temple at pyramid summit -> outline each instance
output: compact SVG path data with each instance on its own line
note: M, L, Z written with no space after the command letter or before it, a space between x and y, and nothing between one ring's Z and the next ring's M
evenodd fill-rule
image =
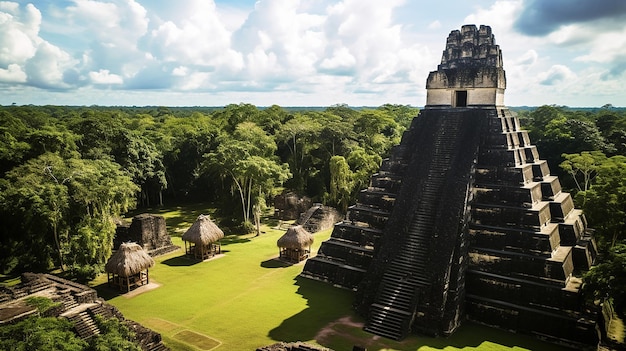
M330 239L322 243L317 256L308 259L301 275L355 291L357 310L367 319L365 331L399 341L411 333L439 336L451 335L467 320L575 346L597 344L595 315L585 307L580 289L582 273L593 264L596 254L595 243L581 211L575 208L570 194L562 191L558 177L552 175L546 161L541 159L516 116L503 105L506 82L501 51L489 26L466 25L449 33L440 66L428 75L426 105L371 179L369 187L361 191L357 203L350 207L345 219L335 225Z

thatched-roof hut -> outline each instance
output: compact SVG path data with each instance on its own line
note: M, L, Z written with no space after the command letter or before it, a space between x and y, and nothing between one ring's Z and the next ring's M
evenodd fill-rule
M278 239L277 244L280 249L280 259L296 263L304 260L308 258L311 250L311 246L314 241L313 235L307 231L300 225L296 225L289 228L285 234L280 238Z
M212 257L217 254L221 253L221 247L219 240L225 236L223 232L209 217L201 214L188 230L183 234L182 238L185 243L185 248L186 254L202 260Z
M130 291L132 289L149 283L149 268L154 265L154 261L142 247L135 243L130 242L126 243L122 243L119 248L109 259L105 266L105 270L107 273L109 285L118 287L122 290Z

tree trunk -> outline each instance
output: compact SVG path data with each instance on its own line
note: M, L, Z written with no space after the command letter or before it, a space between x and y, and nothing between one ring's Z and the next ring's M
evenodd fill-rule
M64 265L64 259L58 236L57 224L55 220L53 223L53 234L56 247L58 256L59 256L60 266L62 272L65 272Z

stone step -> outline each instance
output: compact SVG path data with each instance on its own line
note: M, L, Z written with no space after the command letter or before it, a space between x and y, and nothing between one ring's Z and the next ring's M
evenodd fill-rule
M386 298L379 298L378 302L385 305L385 306L397 309L404 310L409 310L411 304L410 300L393 299L393 298L388 297Z
M79 336L83 339L87 339L99 334L101 333L95 322L87 312L85 311L71 317L70 319L74 324L74 328Z
M396 340L401 339L409 330L405 330L410 319L411 315L409 312L397 310L397 309L386 307L379 304L373 304L368 323L364 329L369 332L374 334Z
M411 264L398 262L394 262L393 264L388 267L387 271L396 275L405 276L411 274L419 274L425 267L425 265L418 262L412 262Z
M412 299L410 295L407 295L405 291L404 294L399 294L398 290L394 291L391 287L387 291L377 298L377 303L378 303L387 307L394 308L399 310L408 311L410 307Z
M146 348L147 351L166 351L170 350L169 348L165 346L162 342L157 342L159 343L152 343L147 345Z
M391 275L387 276L383 276L382 280L386 283L393 284L399 282L397 281L402 281L406 286L411 286L413 290L419 287L423 287L427 286L431 284L430 278L424 275L414 274L404 279L399 278L401 277Z

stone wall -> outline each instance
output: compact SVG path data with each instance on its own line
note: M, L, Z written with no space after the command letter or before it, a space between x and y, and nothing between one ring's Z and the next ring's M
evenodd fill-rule
M116 233L114 240L114 249L117 249L123 242L135 242L141 246L153 256L166 253L178 249L178 247L172 244L171 238L167 232L166 223L164 217L159 215L145 213L135 216L130 224L126 223L122 223L117 226Z
M443 53L441 63L436 71L430 72L426 82L427 94L426 106L442 106L455 107L460 106L456 96L456 91L463 91L466 95L465 106L478 106L482 105L495 106L504 106L504 91L506 87L506 79L502 61L502 55L489 26L482 26L478 28L474 25L464 25L461 30L453 30L447 38L446 47Z

